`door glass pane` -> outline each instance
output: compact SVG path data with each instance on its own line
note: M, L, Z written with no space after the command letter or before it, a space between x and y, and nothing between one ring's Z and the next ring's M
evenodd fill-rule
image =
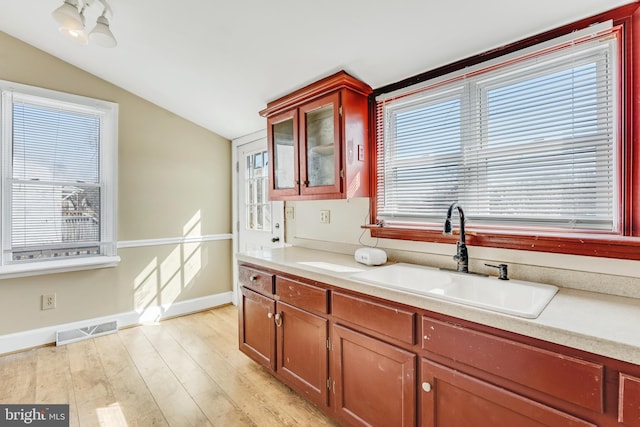
M247 169L245 174L246 178L245 184L246 194L245 200L247 217L246 220L246 228L250 230L259 230L271 232L271 205L267 198L268 168L268 155L266 151L262 151L247 155L246 160Z
M251 178L252 177L253 169L253 160L254 156L252 155L250 155L246 157L246 174L247 178Z
M334 104L330 104L305 114L305 118L307 145L307 177L309 187L334 185L335 181L334 131Z
M275 158L274 171L274 185L276 189L295 188L294 165L294 122L292 118L273 125L274 154Z

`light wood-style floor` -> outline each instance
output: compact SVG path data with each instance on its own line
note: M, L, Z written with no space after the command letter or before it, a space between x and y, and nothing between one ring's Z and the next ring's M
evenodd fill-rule
M327 417L274 378L264 369L237 350L237 309L232 305L148 325L120 330L118 333L57 347L49 346L0 357L0 403L49 404L70 403L70 426L288 426L336 426Z

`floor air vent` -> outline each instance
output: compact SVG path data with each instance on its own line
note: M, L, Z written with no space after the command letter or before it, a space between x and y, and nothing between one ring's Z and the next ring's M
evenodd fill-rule
M56 331L56 345L59 346L83 340L117 332L117 321L111 321L91 326L63 331Z

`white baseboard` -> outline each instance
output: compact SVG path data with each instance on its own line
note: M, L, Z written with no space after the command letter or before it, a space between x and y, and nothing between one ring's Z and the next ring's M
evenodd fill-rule
M10 353L56 342L56 331L80 328L111 321L117 321L118 328L137 325L204 310L232 302L232 291L179 302L171 304L149 307L142 311L133 311L68 323L55 325L37 329L19 332L0 336L0 354Z

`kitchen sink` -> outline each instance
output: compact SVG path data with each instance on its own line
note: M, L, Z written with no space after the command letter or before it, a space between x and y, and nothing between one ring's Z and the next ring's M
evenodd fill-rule
M403 263L398 263L355 274L349 277L355 280L381 286L441 299L525 318L537 318L542 311L558 291L558 287L551 285L515 280L500 280L495 277L488 277L465 273L449 272L433 268Z

